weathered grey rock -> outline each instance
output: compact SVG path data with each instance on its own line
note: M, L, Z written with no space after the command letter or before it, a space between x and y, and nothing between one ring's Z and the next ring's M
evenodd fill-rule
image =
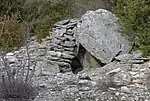
M75 41L75 38L73 36L65 34L64 37L65 37L69 40L71 41Z
M90 91L92 89L89 87L83 87L78 89L81 91Z
M136 50L138 51L132 51L132 54L133 58L141 58L143 54L140 50Z
M124 86L122 87L121 88L121 92L128 93L130 93L130 89L128 87Z
M59 57L47 56L47 57L48 60L57 61L61 59Z
M75 57L72 55L70 55L66 53L62 53L62 56L61 57L65 59L71 59L71 60Z
M130 60L126 62L134 64L141 64L145 62L142 60Z
M70 64L65 62L61 62L57 61L56 63L60 66L61 66L65 67L66 65L66 67L70 65Z
M56 36L54 37L58 39L59 40L64 41L68 38L64 37ZM54 43L55 43L55 42L54 41Z
M58 52L63 52L65 50L63 49L59 49L56 47L53 49Z
M36 79L34 84L39 85L41 85L41 89L38 94L34 100L35 101L75 101L74 99L78 98L78 91L79 91L77 86L78 82L78 81L76 77L73 73L69 72L67 73L58 73L54 76L44 76L37 78ZM45 88L42 88L43 87Z
M62 46L66 47L70 47L68 48L73 47L75 46L75 42L71 41L64 41L66 42L62 44Z
M130 74L125 72L119 72L111 76L113 85L118 86L125 86L131 83L132 82L132 78Z
M83 64L84 69L96 68L100 68L101 66L101 65L97 59L88 52L86 52L84 56L83 63Z
M61 52L49 51L47 53L48 56L59 57L61 57L62 53Z
M18 60L17 59L14 55L14 53L7 53L6 55L6 59L7 59L9 63L14 63Z
M57 61L61 62L65 62L71 64L72 61L68 59L61 59Z
M63 47L57 44L53 43L51 44L51 48L55 49L53 48L63 49ZM52 51L52 50L51 49L51 51Z
M85 73L81 72L80 71L77 75L77 77L81 80L91 80L89 76ZM80 80L80 82L81 82L81 81Z
M115 69L105 74L108 75L112 75L117 73L121 71L121 70L122 69L119 68Z
M60 37L64 37L62 36L66 33L66 29L64 28L59 29L61 30L56 30L55 33L59 34Z
M71 31L73 30L67 30L67 31L66 35L70 35L73 36L74 34L75 33Z
M63 51L63 53L74 56L75 55L74 52L68 51Z
M99 68L91 68L86 70L85 68L84 71L79 72L79 74L84 73L90 77L91 79L91 80L95 81L99 81L100 78L101 80L101 76L102 78L105 74L114 69L116 69L115 65L116 67L116 63L114 62L110 63L109 64Z
M70 22L66 28L69 29L73 29L77 23L73 23L71 24Z
M37 52L38 56L45 56L47 51L46 49L38 49L38 54Z
M83 22L79 23L78 22L76 33L77 40L82 44L84 48L103 63L107 63L111 62L114 57L121 52L122 53L127 53L129 52L131 48L128 41L123 37L122 37L120 33L119 34L120 27L115 16L115 15L108 11L103 9L100 9L96 11L87 11L87 13L82 16L81 21Z
M55 38L53 40L55 43L56 44L58 45L63 41Z
M60 21L54 24L55 26L60 25L65 25L69 23L71 21L68 19L66 20Z
M117 60L127 60L132 59L132 55L130 54L122 54L114 58Z
M69 51L73 52L74 50L74 48L65 48L64 51Z
M35 75L38 76L46 76L55 75L59 72L59 68L57 64L49 64L49 63L45 61L43 62L38 62L36 68Z

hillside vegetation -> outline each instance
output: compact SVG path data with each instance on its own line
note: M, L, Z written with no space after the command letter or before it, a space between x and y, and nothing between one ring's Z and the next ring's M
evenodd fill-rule
M0 10L1 8L0 15L2 19L4 16L9 16L9 18L13 17L10 15L17 15L12 19L15 23L17 20L17 24L10 24L9 22L9 26L22 26L22 20L26 21L29 25L30 29L30 32L35 34L37 38L37 41L41 42L43 37L44 38L49 35L49 32L53 26L54 23L61 20L70 18L79 17L83 14L88 10L95 10L99 8L104 8L113 11L117 16L122 27L122 32L124 35L128 35L133 44L133 50L139 49L143 51L145 56L150 56L150 0L98 0L0 0L1 4L0 5ZM8 35L15 36L19 36L20 38L13 37L13 38L17 38L12 40L13 41L15 40L15 42L8 42L9 41L5 42L9 44L11 43L11 45L6 45L9 47L13 47L19 46L21 45L16 44L18 40L19 44L21 38L24 31L19 32L21 33L11 31L9 32L13 32ZM1 26L0 25L1 35L1 36L5 33ZM6 22L11 20L9 20L4 19L0 22L7 24ZM0 42L1 44L2 38L4 41L4 36L3 38L1 37ZM21 29L15 29L18 30L23 30ZM10 27L6 27L6 29L8 28Z
M139 49L142 50L145 56L150 56L150 0L114 0L114 2L112 2L113 6L113 10L114 12L118 17L122 26L122 33L129 36L130 40L132 40L133 44L133 50Z

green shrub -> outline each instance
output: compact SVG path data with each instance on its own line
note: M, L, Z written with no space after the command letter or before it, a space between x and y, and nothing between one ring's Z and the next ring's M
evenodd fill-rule
M1 4L0 5L1 12L0 10L0 16L2 17L6 14L16 13L21 15L23 19L31 24L30 26L34 26L33 25L36 27L35 31L37 36L37 40L40 41L42 40L40 39L47 37L45 36L49 35L49 31L52 27L52 25L58 21L65 19L67 19L71 17L73 12L71 11L73 10L72 7L74 4L75 0L40 0L0 0Z
M149 3L150 5L150 0L112 0L113 2L112 1L114 8L113 6L113 10L119 18L120 21L122 26L122 32L127 35L128 35L131 40L132 40L133 44L133 50L140 49L143 51L144 51L144 55L146 56L150 54L150 52L145 50L150 50L149 47L150 49L150 8Z
M32 2L26 2L24 6L23 13L24 19L28 21L28 22L32 22L36 25L36 29L34 30L36 30L37 38L38 41L41 41L42 38L44 38L49 35L49 32L55 22L56 23L58 21L69 18L72 16L72 8L71 8L73 4L74 0L65 0L61 1L57 0L32 0Z
M26 0L0 0L0 16L3 16L7 13L11 13L9 14L14 13L16 12L16 11L21 9L23 5Z

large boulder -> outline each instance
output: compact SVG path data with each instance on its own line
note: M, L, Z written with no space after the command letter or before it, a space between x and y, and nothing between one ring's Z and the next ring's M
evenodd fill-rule
M95 57L101 61L103 63L108 63L112 61L116 55L123 53L124 54L129 52L131 48L130 44L128 40L121 36L120 31L120 26L117 21L117 19L115 15L108 11L103 9L98 9L100 10L93 11L89 11L81 17L81 22L77 24L76 37L77 39L82 46Z

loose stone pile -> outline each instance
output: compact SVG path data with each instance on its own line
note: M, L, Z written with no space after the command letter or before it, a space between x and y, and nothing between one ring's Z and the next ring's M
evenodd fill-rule
M150 64L150 59L148 58L143 58L138 54L137 53L135 57L133 54L123 54L125 55L120 55L116 57L116 61L114 61L100 68L92 68L86 71L83 71L77 75L80 75L87 74L81 78L84 78L87 76L91 78L92 81L96 82L97 86L98 87L86 86L89 88L96 89L96 92L99 91L101 96L100 100L101 99L103 101L149 101L150 99L149 93L150 95L150 93L148 89L150 89L149 85L150 85L149 79L150 69L149 70ZM87 82L87 79L86 81L83 82ZM95 100L90 100L93 101Z
M144 58L140 57L135 58L130 54L126 54L124 55L120 55L115 58L119 59L117 60L99 68L92 68L88 70L84 70L80 72L76 75L70 72L62 73L58 73L54 76L51 75L47 76L40 76L36 78L35 83L35 84L40 86L42 88L39 93L39 95L33 100L36 101L43 100L50 101L48 100L55 101L149 101L150 99L149 93L150 94L149 90L150 80L149 81L150 62L148 58ZM140 59L144 62L138 62L140 61L135 59Z

